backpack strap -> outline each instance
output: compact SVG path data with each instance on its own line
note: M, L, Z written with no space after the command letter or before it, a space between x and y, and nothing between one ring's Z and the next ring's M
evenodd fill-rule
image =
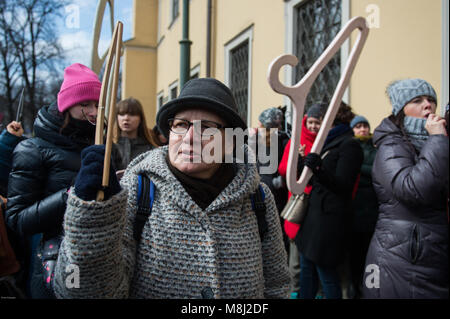
M138 175L138 199L137 201L138 207L134 225L133 237L138 243L140 240L144 225L148 218L150 217L154 199L155 185L146 175ZM257 218L259 233L261 240L262 241L266 232L267 232L268 228L267 222L265 217L266 211L266 206L264 202L265 198L265 192L260 184L256 192L250 195L252 208Z
M138 196L137 203L138 207L137 212L134 224L133 237L139 243L145 223L151 214L154 198L155 187L153 182L145 175L141 174L142 175L138 175Z
M264 202L265 198L265 194L263 188L260 184L256 192L250 195L252 206L252 208L256 215L258 224L258 228L261 241L263 240L264 236L268 229L268 227L267 222L265 217L266 213L266 206Z

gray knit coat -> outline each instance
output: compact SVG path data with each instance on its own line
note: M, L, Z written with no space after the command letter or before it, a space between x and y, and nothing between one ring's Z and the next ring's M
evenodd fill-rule
M77 197L72 190L69 197L64 223L65 236L60 248L55 275L54 289L58 298L202 298L202 289L211 288L215 298L283 298L287 297L290 282L286 254L282 241L281 227L273 196L266 185L262 184L265 192L266 218L269 228L261 243L259 235L256 216L251 206L250 194L256 191L260 181L255 164L236 164L238 169L235 177L205 211L198 207L169 169L165 160L168 150L167 146L142 154L130 163L121 181L122 191L104 202L85 201ZM138 248L133 237L133 227L137 208L138 174L146 174L155 183L156 191L151 215L145 224ZM74 269L79 270L79 288L73 287L74 277L77 273Z

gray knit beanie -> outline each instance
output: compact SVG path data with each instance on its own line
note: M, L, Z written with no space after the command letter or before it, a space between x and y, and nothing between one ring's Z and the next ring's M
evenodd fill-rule
M402 110L405 105L416 97L424 95L432 97L436 102L437 100L435 91L431 85L427 81L420 79L406 79L393 82L387 88L387 93L391 102L393 109L393 114L396 115Z
M283 112L279 109L275 107L270 108L265 110L260 114L258 119L265 128L275 128L282 129L283 116Z
M325 115L328 105L329 104L321 103L315 103L310 106L306 113L307 117L312 117L317 119L321 119Z

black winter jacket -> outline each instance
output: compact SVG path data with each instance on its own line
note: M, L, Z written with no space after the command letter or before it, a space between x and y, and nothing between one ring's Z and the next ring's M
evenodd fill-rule
M430 135L418 155L412 145L390 119L384 119L374 132L374 142L378 149L372 172L373 183L379 202L379 216L366 259L366 269L363 294L365 298L448 298L448 218L446 210L449 181L449 139L443 135Z
M363 141L357 139L363 151L364 157L363 163L361 169L360 177L356 194L353 203L353 209L354 215L352 224L353 232L360 233L366 233L371 236L374 230L378 216L378 202L376 194L373 188L372 177L372 168L376 153L376 149L371 138L369 140Z
M64 120L63 115L58 112L56 104L47 107L41 108L34 123L34 129L35 137L25 140L18 144L13 153L12 169L9 177L7 210L5 216L8 227L15 235L19 258L24 268L29 268L28 261L27 241L32 235L42 233L43 241L62 234L62 226L67 197L67 192L74 180L81 165L80 153L83 148L92 144L96 128L86 121L70 120L69 125L60 133ZM33 297L43 298L50 297L46 290L42 289L43 279L39 267L39 258L34 255L31 262L35 264L31 280L32 284L31 293Z
M18 144L13 153L13 164L9 179L8 190L8 200L6 216L8 226L20 236L28 236L38 233L44 233L44 238L55 236L61 232L67 196L67 191L75 177L80 167L80 154L82 149L91 144L94 134L87 138L83 129L70 124L61 135L59 131L63 122L62 114L57 111L56 105L40 109L34 124L35 137L25 140ZM84 128L95 134L95 126L93 131L88 127Z
M363 160L363 153L359 143L353 138L353 133L350 129L345 133L336 137L324 146L320 155L330 151L323 159L320 174L314 174L310 182L312 184L308 212L295 239L298 249L305 257L321 267L336 267L344 256L346 245L346 237L350 228L352 191Z

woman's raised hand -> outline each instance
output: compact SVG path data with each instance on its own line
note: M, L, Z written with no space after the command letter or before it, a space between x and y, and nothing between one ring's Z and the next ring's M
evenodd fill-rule
M433 135L442 134L446 136L447 136L446 127L445 128L446 123L445 119L444 119L439 116L435 114L430 114L427 119L425 126L425 128L427 131L429 135Z

